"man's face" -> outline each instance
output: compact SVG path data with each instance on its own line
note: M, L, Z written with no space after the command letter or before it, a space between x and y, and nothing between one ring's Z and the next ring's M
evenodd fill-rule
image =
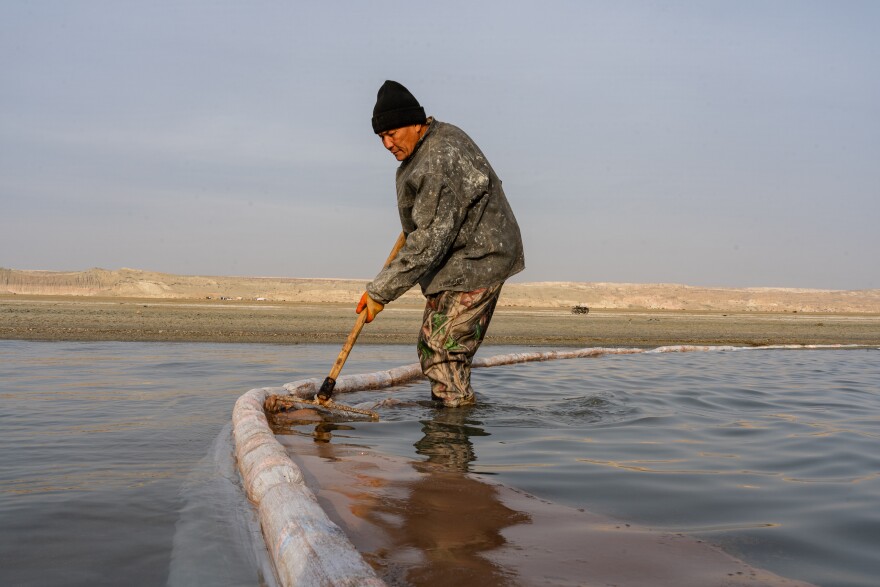
M395 157L398 161L403 161L411 155L418 141L423 134L424 125L418 124L386 131L378 134L385 148L389 150Z

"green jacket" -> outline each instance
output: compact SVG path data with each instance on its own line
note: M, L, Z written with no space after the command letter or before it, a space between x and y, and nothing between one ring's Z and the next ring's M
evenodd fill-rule
M429 118L429 127L410 156L399 165L396 177L398 208L402 227L407 236L406 243L389 266L381 271L366 288L371 297L384 304L396 299L419 282L424 295L448 291L470 291L499 283L524 269L524 256L519 227L502 188L502 183L476 144L460 128Z

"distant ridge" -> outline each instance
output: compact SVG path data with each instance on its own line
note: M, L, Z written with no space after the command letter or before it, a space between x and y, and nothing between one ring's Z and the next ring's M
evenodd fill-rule
M745 288L713 288L671 284L586 283L575 282L534 282L506 284L499 305L529 308L568 308L579 303L591 308L708 311L855 313L880 313L880 289L850 291L767 287ZM123 297L170 299L238 298L311 303L355 303L368 281L355 279L204 276L186 276L124 268L119 270L93 269L75 272L20 270L0 268L0 294ZM417 287L401 297L400 304L420 304L422 299Z

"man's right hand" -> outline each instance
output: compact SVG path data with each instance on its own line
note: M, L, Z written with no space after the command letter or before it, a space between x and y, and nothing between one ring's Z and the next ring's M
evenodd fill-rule
M356 313L361 314L365 309L367 313L366 323L372 322L376 315L384 309L384 305L370 297L368 293L364 292L356 308Z

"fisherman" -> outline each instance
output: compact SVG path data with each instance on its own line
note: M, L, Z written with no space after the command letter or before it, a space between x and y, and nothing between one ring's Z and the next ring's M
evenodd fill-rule
M379 89L371 125L383 144L400 163L396 173L398 211L406 241L396 257L369 283L356 308L357 313L367 312L366 322L372 321L385 305L401 296L418 282L427 299L417 349L422 370L431 382L432 398L451 408L476 403L470 380L471 361L484 338L505 280L524 269L524 256L519 227L502 188L502 183L477 145L460 128L426 116L424 108L402 84L388 80Z

